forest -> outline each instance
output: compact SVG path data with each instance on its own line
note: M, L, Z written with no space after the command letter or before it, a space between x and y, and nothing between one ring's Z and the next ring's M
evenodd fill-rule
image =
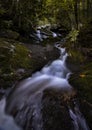
M4 1L0 0L0 26L1 28L5 27L9 29L12 29L18 31L29 31L31 27L35 27L38 25L50 23L53 24L57 24L66 26L66 27L71 29L73 28L78 29L85 23L91 19L92 5L92 1L90 0L53 0L55 1L49 0L25 0L27 1L21 0L7 0L3 2Z
M0 0L0 130L92 130L92 0Z

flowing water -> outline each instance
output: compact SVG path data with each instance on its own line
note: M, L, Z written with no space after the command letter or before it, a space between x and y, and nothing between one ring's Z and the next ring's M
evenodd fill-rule
M5 111L5 107L6 103L5 99L2 99L0 102L0 130L21 130L23 129L19 128L19 125L18 127L14 120L12 116L6 114Z
M43 123L41 111L42 106L41 105L41 100L43 95L43 91L47 88L50 88L62 91L69 93L73 92L72 91L72 86L68 83L68 79L71 73L69 69L66 66L66 59L68 55L66 52L65 48L58 47L60 46L58 45L55 46L60 50L60 55L59 59L58 59L54 61L50 64L43 67L41 71L36 73L32 75L32 77L26 79L21 82L15 86L15 88L8 98L7 112L9 113L16 108L19 110L23 110L22 109L25 105L30 104L30 106L32 109L32 118L33 116L32 126L33 130L43 130ZM78 107L77 103L76 102L73 111L72 108L69 107L69 113L72 120L73 126L74 126L74 130L89 130L89 129L83 116ZM19 116L18 118L20 118ZM25 113L24 114L25 116ZM21 123L21 120L20 121Z
M69 112L71 117L73 121L72 121L74 126L74 130L90 130L87 124L86 125L86 121L84 117L80 111L78 106L79 105L75 103L74 109L73 111L70 107L69 110Z

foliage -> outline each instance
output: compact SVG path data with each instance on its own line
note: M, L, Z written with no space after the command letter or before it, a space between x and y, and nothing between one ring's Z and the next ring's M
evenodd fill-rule
M75 30L73 30L68 34L67 39L69 39L71 43L72 42L76 42L79 32L80 31L73 29Z
M34 28L40 16L41 4L43 2L41 2L37 0L18 0L20 1L14 0L1 1L3 0L0 1L0 5L2 8L0 10L1 19L0 23L1 21L3 24L3 20L5 21L7 20L12 21L13 25L10 27L14 30L27 32L29 33L29 29L31 31L34 25Z
M57 23L63 25L67 26L69 28L74 28L79 29L80 27L84 22L84 20L86 21L91 17L92 17L91 13L92 9L90 5L91 3L92 5L92 1L88 2L88 0L82 1L84 0L61 0L63 1L59 0L46 0L45 12L44 14L47 19L51 22ZM90 15L87 15L88 14Z
M85 1L81 0L80 1L78 0L41 0L8 0L6 1L0 0L0 26L2 25L4 28L3 21L7 23L7 21L11 21L13 23L11 24L6 24L9 25L8 28L8 29L13 28L11 29L19 31L23 33L25 33L24 32L28 34L29 33L33 30L33 28L39 24L39 21L42 21L42 23L51 23L51 24L55 23L66 26L66 27L70 29L70 28L74 28L79 29L82 24L86 21L92 17L91 12L92 12L92 8L91 7L92 1L86 0Z

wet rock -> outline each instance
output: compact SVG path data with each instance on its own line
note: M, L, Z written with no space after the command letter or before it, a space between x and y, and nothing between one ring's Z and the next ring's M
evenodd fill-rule
M0 87L3 88L7 88L12 86L13 84L14 83L23 77L23 75L25 75L28 69L31 68L31 60L28 55L29 55L29 50L22 44L16 41L14 41L7 39L0 38L0 84L1 82ZM26 72L21 72L20 74L19 70L21 69L21 71L22 71L26 70L24 71ZM24 70L22 70L23 68Z
M69 32L69 31L65 26L61 25L55 25L51 27L51 31L52 31L58 34L61 34L62 37L65 37Z
M59 57L59 51L52 45L47 44L46 46L33 44L24 44L20 42L17 41L4 38L0 38L0 68L0 83L1 81L0 87L7 88L7 87L11 87L13 84L14 83L15 85L15 82L23 78L25 78L29 76L34 72L38 70L39 70L50 61L51 61Z
M30 54L31 53L32 60L33 72L36 72L34 71L39 70L44 66L50 62L58 58L60 54L59 55L59 50L52 45L48 44L46 46L29 44L25 44L25 46L26 46L31 50Z
M81 68L82 63L79 61L74 58L76 57L72 57L68 56L66 60L66 65L69 70L74 73L77 72L79 72Z
M68 103L72 101L70 101L70 98L69 98L66 100L64 96L64 93L56 91L51 90L47 89L49 90L45 90L43 96L42 102L43 108L42 107L43 120L43 124L44 130L62 130L60 129L65 130L72 130L73 127L69 113L68 107Z
M6 107L6 111L7 113L12 115L15 119L16 123L24 129L28 130L32 130L34 129L34 125L38 125L36 124L34 124L34 117L37 115L38 118L36 122L37 123L39 124L39 128L42 123L42 128L39 130L43 129L44 130L63 130L72 130L73 126L71 116L70 118L68 106L72 106L73 102L72 100L76 97L76 95L74 91L69 92L67 91L61 90L61 91L50 89L48 89L44 90L43 95L41 101L41 106L39 107L39 104L38 99L39 99L41 95L40 91L37 95L35 101L31 94L29 95L28 102L26 99L25 102L22 102L22 98L16 101L16 97L15 100L13 99L12 94L14 97L14 95L18 97L18 96L15 91L17 88L15 88L14 91L12 91L7 99L7 103L8 103ZM27 95L26 94L23 98L23 99L26 98ZM38 112L39 108L40 110L40 113L35 113ZM37 109L36 110L36 105L38 105ZM41 117L39 116L42 116L42 119L40 119ZM21 104L18 102L21 101ZM9 108L11 109L9 112ZM38 122L41 121L40 123ZM15 92L15 95L14 93Z
M69 68L71 72L76 73L80 71L81 71L82 67L85 63L86 58L83 54L81 50L81 48L77 47L79 48L74 47L76 48L72 47L72 43L71 45L69 42L64 44L68 44L66 46L67 53L68 51L68 56L66 60L66 64L68 68Z

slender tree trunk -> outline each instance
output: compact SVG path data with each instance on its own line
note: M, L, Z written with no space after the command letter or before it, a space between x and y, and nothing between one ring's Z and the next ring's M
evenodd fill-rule
M90 7L90 18L92 18L92 0L90 0L90 5L89 3Z
M83 18L82 16L83 22L86 17L86 0L82 0L82 10Z
M92 18L92 0L89 0L89 17Z
M79 30L82 25L81 16L81 4L80 0L79 0L78 5L78 28Z
M90 0L87 0L87 18L89 18L90 12Z
M78 2L79 1L75 0L74 7L75 19L76 25L76 29L78 29Z

